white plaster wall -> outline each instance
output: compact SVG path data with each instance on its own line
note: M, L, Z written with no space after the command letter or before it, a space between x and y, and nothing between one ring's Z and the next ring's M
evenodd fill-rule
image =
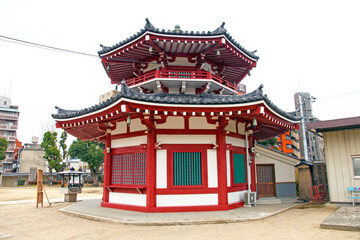
M214 135L157 135L157 141L158 143L167 144L211 144L216 142L216 136Z
M183 117L177 117L169 116L168 118L167 116L166 122L162 124L157 124L156 127L158 129L183 129L185 128L184 121ZM179 112L178 114L180 114Z
M216 129L216 125L214 124L209 124L206 119L207 118L201 117L190 117L189 120L189 129Z
M146 207L146 194L136 194L124 193L110 192L109 195L109 203L121 204L128 205L137 206L141 206Z
M231 176L230 161L230 151L228 150L226 150L226 166L227 172L226 170L227 174L227 186L230 187L231 185Z
M245 134L245 127L243 123L239 122L238 125L238 133L241 134Z
M242 139L231 137L226 136L226 142L227 144L231 144L238 147L243 147L247 146L245 145L245 141L246 140Z
M207 160L208 178L208 187L211 188L217 188L218 186L217 161L217 150L209 149L207 151Z
M157 150L156 153L156 187L159 188L167 188L167 150Z
M229 120L228 124L225 128L225 130L231 132L236 133L236 122L233 120Z
M276 182L295 182L295 166L279 161L279 159L272 158L263 154L260 153L258 157L255 158L255 163L258 164L274 164L275 172L275 178Z
M145 126L142 124L140 119L134 119L132 120L131 121L130 128L130 132L138 131L142 131L147 129L146 126Z
M147 142L147 136L139 136L137 137L128 138L124 139L120 139L112 140L111 142L111 146L112 148L125 147L130 146L134 146L142 144L146 144Z
M110 133L113 135L119 134L123 133L126 133L127 129L126 122L118 122L115 130Z
M244 193L248 191L239 191L237 192L232 192L228 193L228 204L232 204L242 202L244 202Z
M214 205L218 205L218 194L178 194L174 195L157 195L157 206L162 207L166 207L185 206L203 206Z

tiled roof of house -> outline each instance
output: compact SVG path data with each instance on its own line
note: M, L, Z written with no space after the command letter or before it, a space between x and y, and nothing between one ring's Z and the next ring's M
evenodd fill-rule
M202 93L204 94L174 94L162 93L146 94L130 89L126 84L124 80L121 84L121 91L116 95L108 100L94 106L80 110L66 110L56 107L58 110L58 114L52 114L52 117L58 119L63 119L75 117L94 112L102 109L116 102L121 98L124 98L146 102L150 102L163 104L190 105L216 105L248 103L264 100L271 109L277 113L291 120L297 121L300 119L292 113L287 113L279 108L269 100L267 96L262 93L263 84L253 92L241 95L225 95Z
M259 57L255 55L256 50L254 51L250 51L246 49L235 40L227 31L224 27L225 24L224 21L220 27L213 31L209 31L205 32L206 31L198 32L200 31L193 32L195 31L172 30L168 30L156 28L152 25L150 21L146 17L146 23L143 29L138 32L132 36L114 45L109 47L101 45L102 50L98 51L99 56L107 53L121 46L126 44L139 37L146 32L158 33L162 34L184 36L189 36L193 37L200 36L214 36L223 35L233 44L243 52L254 59L259 59Z

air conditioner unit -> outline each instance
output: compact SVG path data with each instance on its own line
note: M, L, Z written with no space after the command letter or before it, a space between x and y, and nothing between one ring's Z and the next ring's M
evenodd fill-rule
M256 192L245 192L245 197L244 195L245 199L244 204L248 206L255 206L256 204Z

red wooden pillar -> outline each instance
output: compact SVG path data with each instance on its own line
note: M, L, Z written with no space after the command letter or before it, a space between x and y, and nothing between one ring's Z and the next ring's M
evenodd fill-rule
M109 191L108 187L110 184L110 177L111 168L111 156L110 152L111 148L111 130L107 130L105 142L105 146L104 165L104 174L103 193L103 202L109 202Z
M146 207L151 210L151 208L155 208L156 206L156 162L155 147L156 137L154 121L153 119L147 118L149 119L145 119L145 123L148 129L147 138L147 162L146 177L146 181L147 189L146 187L147 200Z
M226 131L224 129L228 123L228 119L224 118L220 118L219 121L219 125L217 129L216 135L218 148L217 152L217 156L218 178L218 199L219 207L221 208L225 208L228 204L228 200L227 181L226 148L226 140L225 135Z

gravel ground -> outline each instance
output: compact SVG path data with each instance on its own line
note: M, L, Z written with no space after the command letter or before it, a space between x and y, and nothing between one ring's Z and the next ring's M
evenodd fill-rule
M44 200L44 208L37 208L32 204L0 205L0 238L13 239L106 239L199 239L209 240L214 239L333 239L360 239L360 232L353 232L334 230L320 229L320 223L335 211L335 207L292 209L277 215L262 220L227 224L184 225L168 226L135 226L95 221L71 216L57 210L68 205L71 203L55 203L49 208ZM36 187L18 187L16 188L0 188L0 201L21 200L36 199ZM101 195L101 188L87 188L85 187L81 196ZM60 198L59 187L45 187L50 198Z

